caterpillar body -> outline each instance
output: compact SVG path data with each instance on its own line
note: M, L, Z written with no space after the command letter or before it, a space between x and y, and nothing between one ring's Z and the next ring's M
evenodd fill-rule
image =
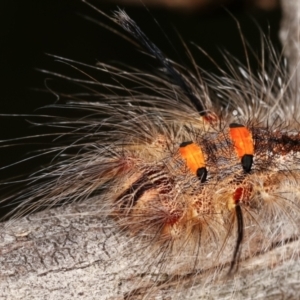
M267 66L261 63L261 73L255 76L248 66L231 66L231 74L222 70L222 76L209 75L196 66L196 74L185 70L167 58L124 11L118 10L113 18L142 45L161 65L162 69L157 75L101 64L91 68L104 72L108 72L119 82L124 80L137 87L125 87L121 84L113 86L98 81L86 72L83 65L64 58L59 59L79 70L88 79L64 78L81 86L95 97L94 101L85 100L86 93L76 93L64 96L72 99L61 107L87 111L88 115L80 120L66 119L56 121L54 125L68 128L66 140L72 139L69 145L50 149L56 156L52 164L37 172L27 180L29 186L20 192L3 200L20 203L14 211L16 217L39 209L65 203L84 202L91 203L93 214L114 228L112 231L119 235L119 254L114 256L124 272L130 265L140 275L134 286L126 285L103 296L112 299L199 299L212 291L217 284L225 285L236 277L241 278L240 266L252 259L271 251L281 249L275 265L289 257L291 264L298 263L298 250L283 248L291 243L297 243L299 238L300 208L299 168L300 154L299 113L297 109L297 92L292 90L284 61L272 52ZM97 90L103 87L113 91L109 95ZM113 255L113 250L109 248L107 256ZM194 290L199 285L203 291ZM248 272L256 272L251 266ZM236 288L232 287L232 298Z

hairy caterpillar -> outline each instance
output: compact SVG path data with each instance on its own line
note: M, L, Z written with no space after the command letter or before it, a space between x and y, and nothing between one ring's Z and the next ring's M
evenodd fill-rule
M88 213L105 220L121 235L117 241L121 257L114 256L114 264L123 264L126 272L125 256L131 266L135 263L140 280L134 287L126 286L119 288L121 299L150 298L158 297L191 298L198 283L204 288L214 283L228 281L228 275L238 274L240 264L273 249L281 248L280 254L283 261L289 253L281 247L298 240L299 233L298 170L298 152L299 142L296 105L285 106L286 101L298 101L290 92L289 79L282 72L280 61L275 56L270 59L270 74L267 78L267 67L262 65L262 76L255 77L246 66L232 69L232 74L223 73L221 78L203 73L199 78L166 59L159 50L154 48L165 69L157 75L141 73L136 70L126 71L102 64L96 67L99 71L110 72L118 83L122 78L129 82L128 88L121 85L108 86L92 78L75 80L94 94L98 101L86 101L86 94L78 93L72 95L73 100L61 107L79 108L88 112L88 117L79 120L64 120L57 126L68 126L72 142L66 147L53 149L57 159L53 164L30 178L30 187L13 198L21 203L21 214L44 205L85 200L90 206ZM131 31L138 30L132 20L123 12L117 12L117 20ZM112 93L109 97L96 89L102 86L115 90L121 94ZM142 34L142 39L153 49L153 45ZM188 287L188 294L181 293L184 286ZM154 90L155 94L150 96L146 89ZM254 162L249 163L249 155L254 157ZM238 146L239 141L244 144L240 150ZM291 256L297 259L297 250ZM112 246L108 255L113 256ZM59 158L68 155L66 160ZM109 296L115 299L116 293ZM207 290L212 293L212 286Z

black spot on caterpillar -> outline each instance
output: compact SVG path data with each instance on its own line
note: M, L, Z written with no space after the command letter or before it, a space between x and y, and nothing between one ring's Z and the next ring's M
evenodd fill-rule
M119 243L127 239L127 243L117 255L116 265L129 261L131 267L135 262L139 280L129 290L127 286L120 288L122 299L167 297L169 291L172 298L189 298L197 284L205 286L219 281L228 282L228 272L238 275L240 264L281 245L298 239L299 209L297 180L299 143L298 128L296 112L285 106L286 96L291 101L289 90L289 77L282 77L282 73L287 74L278 57L274 56L269 61L273 77L269 76L264 66L261 71L264 76L256 75L246 66L238 65L238 72L224 73L219 77L203 73L200 78L170 61L170 67L174 68L197 95L206 111L211 111L214 118L207 118L196 109L186 90L163 69L153 74L101 64L96 65L95 71L110 73L115 81L114 85L99 81L86 70L84 65L59 57L59 59L79 70L83 77L74 78L59 76L82 90L71 93L56 93L69 99L68 103L56 104L58 108L80 109L87 115L83 118L63 118L53 121L52 126L62 127L66 134L59 133L67 145L48 148L55 154L52 163L31 176L26 182L29 186L9 199L21 203L16 211L17 217L44 206L48 207L63 203L89 201L92 207L88 213L94 214L114 227L114 233L121 235ZM254 146L253 154L246 151L243 155L253 155L254 162L244 170L234 141L230 134L231 123L242 124L251 134ZM190 140L200 147L207 174L204 183L192 172L188 162L180 153L180 146ZM184 285L190 286L184 296L181 291ZM107 256L113 256L113 247L109 247ZM123 10L116 13L130 19ZM120 83L123 79L131 84L127 85ZM276 102L276 110L269 113ZM209 91L216 96L212 101Z

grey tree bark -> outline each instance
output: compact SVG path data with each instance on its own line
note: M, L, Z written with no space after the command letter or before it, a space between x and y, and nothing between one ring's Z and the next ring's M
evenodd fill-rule
M40 213L18 220L11 224L3 224L1 228L0 263L0 299L7 299L296 299L300 291L300 272L299 255L300 249L298 241L293 241L266 253L245 261L241 264L237 275L229 279L219 280L211 284L207 276L196 275L192 278L182 277L175 277L169 280L164 273L158 280L152 273L139 272L139 256L133 253L129 256L119 256L124 252L124 248L133 247L125 236L116 231L112 223L91 213L92 202L88 202Z
M293 76L294 80L295 90L297 93L297 87L299 86L300 76L300 64L299 66L300 58L300 4L300 0L281 0L282 10L283 14L279 36L283 46L283 51L285 56L288 60L290 71Z
M141 271L140 266L143 262L138 253L130 253L130 248L134 246L130 238L116 230L112 221L101 218L101 214L93 211L93 200L84 203L71 205L35 214L13 222L1 224L0 231L0 299L168 299L297 299L300 294L300 263L299 259L300 245L297 239L278 245L271 250L244 261L240 264L238 273L232 277L210 283L213 275L197 274L191 277L183 277L177 276L170 278L162 272L159 277L152 272ZM281 37L285 46L285 53L290 60L291 67L297 65L299 61L299 44L300 0L282 0L283 14ZM124 257L124 253L131 254Z

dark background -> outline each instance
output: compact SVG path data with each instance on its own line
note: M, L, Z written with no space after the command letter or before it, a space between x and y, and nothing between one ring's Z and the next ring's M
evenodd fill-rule
M32 134L34 131L28 117L14 116L9 114L39 114L37 108L52 103L56 98L52 95L40 92L36 89L45 89L45 79L49 77L36 69L50 70L60 73L64 73L64 67L45 54L49 53L66 57L93 65L98 61L104 62L121 61L129 65L141 66L147 68L147 64L131 44L106 29L87 20L82 16L87 16L109 25L114 25L79 0L2 0L0 6L0 73L1 80L0 115L0 141ZM191 40L201 46L221 65L224 63L219 50L225 48L229 52L243 61L244 52L236 22L230 13L239 21L244 35L254 49L259 50L260 35L257 24L266 32L271 28L270 35L277 47L279 47L277 36L280 17L280 10L264 11L246 7L244 1L238 0L225 7L218 7L205 11L195 10L191 12L152 7L148 10L142 6L121 6L139 25L143 30L168 56L177 61L184 64L186 60L184 50L178 37L178 32L188 44ZM0 167L6 166L25 157L36 146L26 142L16 146L6 146L15 142L1 142L0 147ZM0 170L0 179L5 180L19 173L25 173L32 169L38 168L43 162L36 161L22 164ZM212 72L216 71L206 58L193 51L197 63L202 67ZM117 5L94 1L93 3L101 10L110 15ZM158 27L154 17L160 25Z

